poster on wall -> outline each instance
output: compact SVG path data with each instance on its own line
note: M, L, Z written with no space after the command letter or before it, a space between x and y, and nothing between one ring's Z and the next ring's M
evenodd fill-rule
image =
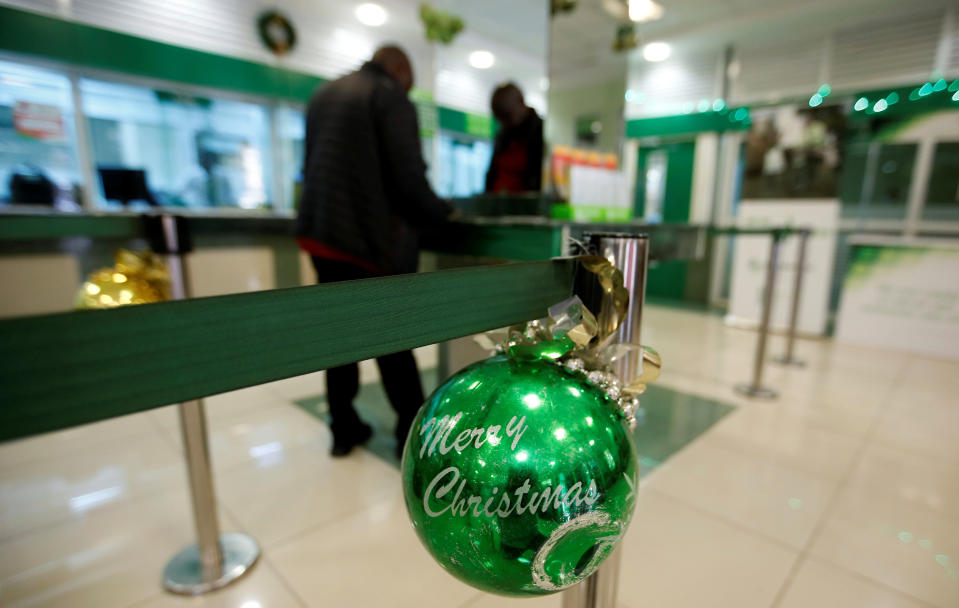
M952 245L921 247L886 246L865 241L853 244L842 293L837 323L837 340L842 342L898 349L933 356L959 359L959 282L947 279L959 277L959 247Z
M56 141L64 139L65 134L61 110L59 106L21 101L16 101L13 114L13 120L16 131L21 135L35 139L47 141Z
M743 201L739 205L738 227L764 228L788 226L812 228L813 232L809 239L807 246L797 328L798 333L813 335L824 335L827 326L829 295L833 271L839 213L839 200L791 200ZM743 235L735 238L732 268L729 310L725 321L733 326L756 327L760 318L770 247L770 237ZM787 330L790 317L799 241L798 236L788 236L782 244L777 269L770 326L774 329Z

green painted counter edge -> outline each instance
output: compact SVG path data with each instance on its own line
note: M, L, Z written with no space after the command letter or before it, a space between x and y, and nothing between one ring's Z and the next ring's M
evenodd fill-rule
M549 306L571 295L576 262L570 259L487 266L189 300L98 311L81 311L0 321L0 440L7 440L83 424L325 369L333 366L468 335L542 316Z
M429 251L522 261L542 260L561 254L562 227L554 224L539 226L513 225L476 225L468 223L451 223L436 233L423 238L423 247ZM0 217L0 242L64 238L72 236L91 237L135 238L141 235L141 219L133 216L8 215ZM289 235L292 243L292 220L288 218L238 218L188 217L189 227L195 235L236 233L250 235Z
M78 236L108 238L131 238L140 235L142 219L135 216L81 216L59 215L9 215L0 217L0 241L9 241L53 239Z

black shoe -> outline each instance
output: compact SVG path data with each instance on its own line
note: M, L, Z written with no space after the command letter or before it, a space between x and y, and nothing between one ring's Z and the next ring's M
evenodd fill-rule
M354 447L365 444L372 437L373 431L369 425L363 424L358 431L346 436L340 436L334 435L333 445L331 451L331 456L336 457L343 457L348 455Z

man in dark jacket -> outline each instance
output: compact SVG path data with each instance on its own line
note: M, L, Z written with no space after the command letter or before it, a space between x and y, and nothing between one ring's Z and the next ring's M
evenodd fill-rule
M533 109L526 105L521 91L514 83L508 83L498 86L491 98L491 110L500 127L495 140L494 149L486 179L486 193L507 193L539 192L541 188L544 149L543 136L543 122Z
M426 166L422 156L416 112L407 95L413 84L413 71L407 55L396 46L384 46L357 71L320 87L311 99L307 115L303 187L295 230L300 247L311 256L320 283L416 272L418 256L417 232L444 222L451 208L434 194L425 176ZM356 362L327 370L326 379L333 437L332 456L343 456L370 438L373 430L358 417L352 403L358 392L359 376ZM399 453L414 416L424 400L415 360L410 350L379 357L377 361L385 391L399 417L396 432Z

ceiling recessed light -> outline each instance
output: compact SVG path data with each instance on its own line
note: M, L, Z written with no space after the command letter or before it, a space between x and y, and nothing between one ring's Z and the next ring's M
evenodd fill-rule
M357 6L355 10L355 16L361 23L368 26L377 27L383 25L387 20L388 16L387 12L381 5L373 3L365 3Z
M469 58L469 64L476 69L487 69L493 66L495 62L495 56L491 52L484 50L478 50L470 53Z
M664 10L663 7L652 0L628 0L628 15L630 20L634 22L645 22L652 21L662 18Z
M650 62L656 62L663 61L670 57L671 53L671 47L668 43L662 42L652 42L647 44L643 47L642 52L644 59Z

